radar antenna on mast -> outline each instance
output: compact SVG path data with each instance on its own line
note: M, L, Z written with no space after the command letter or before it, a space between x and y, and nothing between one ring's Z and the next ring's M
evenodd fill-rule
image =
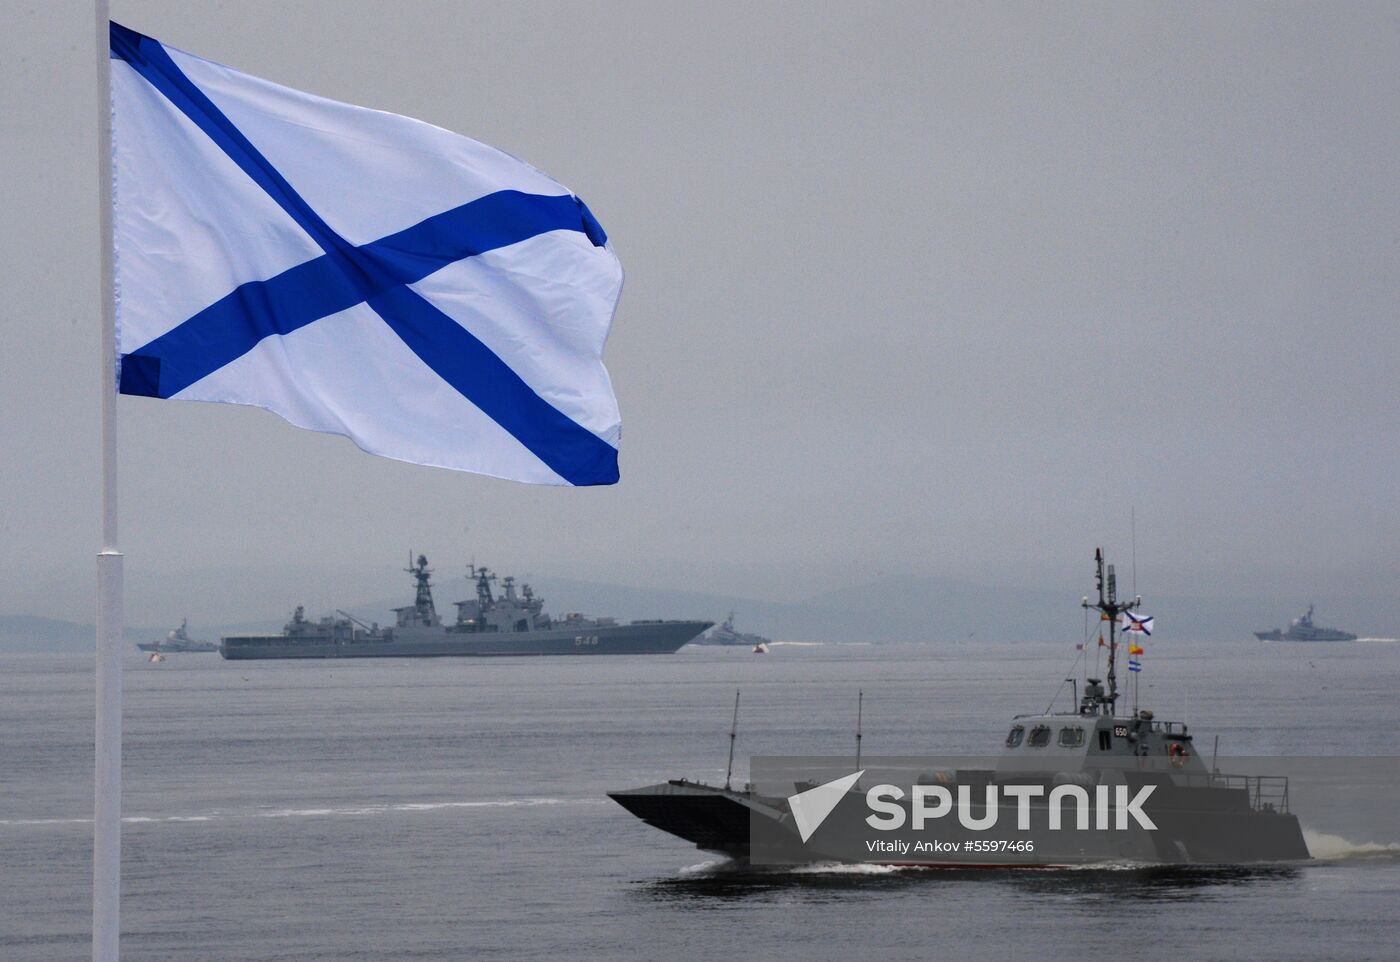
M416 619L426 626L431 626L438 623L431 591L430 570L425 555L419 554L415 562L413 552L409 551L409 564L405 571L414 577L416 588L414 610Z
M476 566L474 560L469 566L469 577L476 581L477 602L482 616L494 607L495 602L490 584L491 581L497 580L497 576L493 574L484 566Z
M1116 677L1116 660L1117 636L1120 615L1141 605L1141 598L1136 598L1130 602L1118 602L1116 592L1116 575L1112 565L1105 566L1102 548L1096 548L1095 557L1098 600L1095 604L1086 598L1082 603L1083 608L1101 611L1102 619L1109 622L1108 667L1107 677L1108 695L1100 695L1101 702L1107 704L1109 714L1113 713L1118 695Z

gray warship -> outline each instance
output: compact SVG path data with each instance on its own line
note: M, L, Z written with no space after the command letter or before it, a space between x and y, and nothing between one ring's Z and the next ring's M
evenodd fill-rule
M1355 641L1358 636L1342 630L1316 626L1312 619L1314 606L1310 603L1305 613L1292 620L1286 630L1276 629L1254 633L1257 639L1263 641L1334 642Z
M770 645L771 639L755 634L739 632L734 627L735 612L731 610L725 621L711 631L695 639L692 644L712 646L744 646L753 648Z
M212 653L221 650L218 643L190 638L187 631L187 619L182 619L181 625L167 633L164 639L154 642L142 642L137 645L139 650L147 652L170 653Z
M425 556L421 555L405 570L414 577L416 592L414 604L394 609L396 620L394 626L367 625L342 611L312 622L299 606L281 634L225 636L218 647L223 658L233 660L254 659L661 654L673 653L713 625L711 621L655 620L620 623L611 618L588 618L575 613L556 619L543 612L543 602L526 583L517 588L515 577L500 577L500 595L492 588L498 577L484 567L469 566L477 597L456 603L456 620L447 624L438 616L432 596L431 573Z
M994 768L946 770L918 775L918 784L965 786L980 791L995 785L1043 784L1047 795L1030 801L1029 833L1034 840L1033 855L1025 850L990 852L966 844L943 861L918 864L950 868L1064 867L1119 862L1159 864L1237 864L1310 859L1297 817L1289 812L1288 778L1280 775L1225 775L1203 761L1185 724L1159 719L1147 708L1120 713L1116 669L1119 617L1140 605L1141 599L1119 602L1112 565L1105 569L1101 550L1096 553L1097 602L1084 598L1083 607L1101 612L1109 627L1107 682L1090 677L1070 711L1023 714L1013 718ZM644 823L689 841L698 848L742 861L751 858L751 835L761 829L765 853L773 850L773 837L789 862L882 861L850 853L849 849L802 832L791 801L815 786L802 780L767 788L716 786L683 778L607 794ZM1074 784L1107 795L1107 786L1124 786L1132 792L1152 784L1158 803L1155 831L1137 826L1121 832L1055 832L1047 798L1051 788ZM837 786L836 813L864 812L857 728L856 773L815 789ZM979 816L996 804L997 815L1015 822L1018 807L1003 795L1000 802L968 802L969 816ZM976 839L949 818L944 841ZM908 815L912 804L907 799L896 803ZM1116 811L1121 821L1125 811L1120 800Z

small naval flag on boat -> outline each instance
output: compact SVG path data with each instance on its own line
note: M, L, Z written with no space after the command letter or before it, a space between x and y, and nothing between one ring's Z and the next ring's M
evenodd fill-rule
M326 100L195 57L113 23L111 33L118 388L122 394L245 404L269 409L297 426L346 436L366 451L396 459L542 484L585 485L616 483L620 418L602 352L622 286L622 271L601 226L577 196L530 165L487 145L410 118Z
M1154 618L1147 616L1139 616L1127 611L1120 613L1119 627L1123 632L1142 634L1151 636Z

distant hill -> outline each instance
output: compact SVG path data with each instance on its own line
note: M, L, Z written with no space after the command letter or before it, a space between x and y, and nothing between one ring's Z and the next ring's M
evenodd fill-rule
M17 615L0 615L0 653L67 652L71 653L92 652L95 647L95 629L93 625L21 614ZM168 629L128 628L124 634L130 643L162 637Z

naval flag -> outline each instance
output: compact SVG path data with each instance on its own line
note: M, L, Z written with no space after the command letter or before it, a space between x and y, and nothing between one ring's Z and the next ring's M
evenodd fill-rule
M1141 616L1125 611L1119 615L1119 628L1124 632L1151 636L1153 628L1154 619L1150 616Z
M117 382L121 394L248 404L271 410L297 426L346 436L366 451L396 459L545 484L588 485L616 482L620 417L601 355L622 286L622 270L601 226L577 196L533 167L495 148L413 119L327 100L245 74L172 48L114 23L111 27Z

